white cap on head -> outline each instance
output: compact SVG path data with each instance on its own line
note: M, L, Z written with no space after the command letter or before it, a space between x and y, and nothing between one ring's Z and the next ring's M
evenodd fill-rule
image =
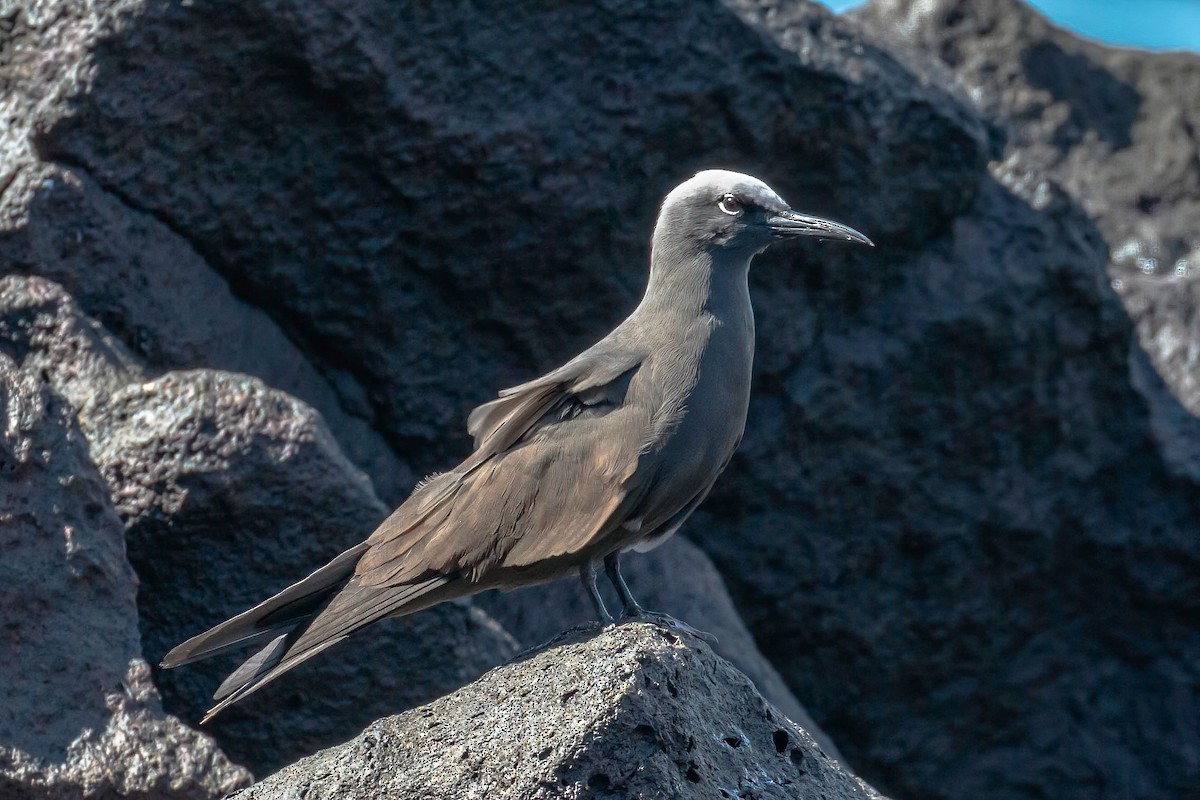
M769 208L778 207L789 208L788 204L772 189L762 181L750 175L726 170L712 169L702 171L673 189L664 199L663 208L665 209L687 198L710 195L715 199L725 193L734 193L757 205Z

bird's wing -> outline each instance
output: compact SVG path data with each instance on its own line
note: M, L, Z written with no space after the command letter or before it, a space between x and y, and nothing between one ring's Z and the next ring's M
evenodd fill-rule
M334 594L338 592L352 575L357 561L367 546L363 543L344 552L305 578L252 608L175 647L163 658L161 666L171 668L213 656L223 652L288 633L305 622Z
M409 613L457 596L452 581L441 577L431 579L396 588L360 588L353 579L336 594L304 626L280 635L242 665L221 684L214 696L217 702L200 722L205 723L225 708L252 694L294 668L341 641L356 631L403 608Z
M620 386L607 390L592 386L589 406L567 391L530 423L526 433L472 468L439 475L423 486L368 538L354 575L302 625L280 634L222 685L207 719L361 628L387 616L411 613L438 602L473 593L486 578L504 584L504 575L598 547L624 521L647 487L648 470L639 469L642 439L649 422L637 407L595 401L600 394L614 395ZM530 403L542 404L541 387L530 394Z
M570 362L540 378L499 392L498 398L475 408L468 416L468 432L474 437L475 455L491 455L506 450L540 420L551 407L564 401L575 401L580 404L595 406L622 400L629 380L642 361L633 353L600 352L587 351Z
M642 361L633 355L585 355L544 377L503 392L498 399L477 408L469 418L469 431L475 436L476 450L455 470L433 477L373 533L355 573L361 586L399 585L437 575L460 575L476 582L493 571L532 565L542 560L574 554L605 535L644 483L635 479L648 422L642 410L623 401Z

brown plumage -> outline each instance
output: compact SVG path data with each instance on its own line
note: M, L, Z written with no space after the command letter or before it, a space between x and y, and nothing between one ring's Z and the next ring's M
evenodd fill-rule
M705 496L740 442L748 403L754 332L746 278L750 260L774 239L795 234L869 242L866 237L839 224L794 213L763 182L737 173L709 170L682 184L665 199L655 232L649 284L641 304L612 333L568 363L538 379L504 391L472 412L467 423L476 448L458 467L428 479L363 542L283 592L173 649L162 666L176 667L239 646L267 642L222 684L206 719L368 624L490 588L507 588L580 574L601 619L610 619L595 587L596 566L602 562L623 600L625 616L651 619L691 630L681 623L640 609L619 574L620 553L653 547L672 534Z

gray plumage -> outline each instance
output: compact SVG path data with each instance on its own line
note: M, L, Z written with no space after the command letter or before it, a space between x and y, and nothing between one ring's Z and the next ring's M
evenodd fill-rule
M626 615L687 627L670 618L641 610L619 574L619 557L624 551L649 549L673 534L708 492L740 443L748 408L755 328L747 281L750 260L776 239L799 235L869 243L865 236L840 224L795 213L765 183L747 175L715 170L702 172L673 190L664 201L655 227L647 292L633 313L597 344L546 376L506 390L471 413L467 424L476 448L462 464L423 483L366 540L283 592L173 649L162 664L173 668L242 645L267 643L221 685L206 719L366 625L490 588L509 588L580 574L601 619L611 620L594 585L601 562L620 594Z

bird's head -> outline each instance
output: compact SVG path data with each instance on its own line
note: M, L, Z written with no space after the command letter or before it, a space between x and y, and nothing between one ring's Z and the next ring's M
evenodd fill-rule
M699 173L670 192L664 200L656 229L656 237L666 235L697 243L706 248L745 252L751 255L762 251L776 240L806 236L822 239L858 242L874 246L868 237L848 226L826 219L796 212L769 186L753 176L724 170L707 170Z

